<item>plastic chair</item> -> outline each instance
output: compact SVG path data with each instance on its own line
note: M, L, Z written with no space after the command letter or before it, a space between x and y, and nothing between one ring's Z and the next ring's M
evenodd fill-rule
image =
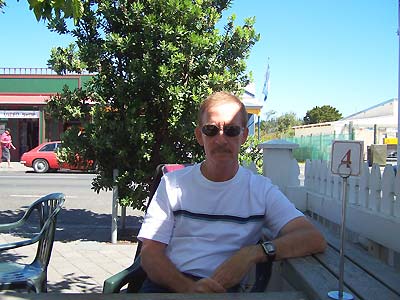
M147 276L144 270L142 269L140 261L140 253L142 244L139 240L134 261L132 265L105 280L103 286L103 294L115 293L119 293L124 286L128 284L126 292L130 293L137 293L140 289ZM267 262L265 263L260 263L256 265L255 272L252 277L254 277L251 287L245 290L247 292L264 292L267 286L272 272L272 262ZM148 206L161 180L161 177L168 172L184 168L187 165L179 164L162 164L157 167L153 178L153 182L150 188L150 192L149 201L147 205Z
M27 221L33 220L38 221L38 232L31 238L16 242L0 244L0 251L4 251L38 243L36 255L33 261L29 264L22 264L11 262L0 262L0 290L17 290L24 289L38 293L43 292L47 292L47 269L51 254L56 226L56 221L57 215L60 211L65 199L65 195L61 193L52 193L41 198L34 202L23 215L21 219L15 222L6 224L0 224L0 231L4 233L19 228L25 225L25 228L32 229L32 223ZM37 212L37 218L33 218L36 216L35 211Z

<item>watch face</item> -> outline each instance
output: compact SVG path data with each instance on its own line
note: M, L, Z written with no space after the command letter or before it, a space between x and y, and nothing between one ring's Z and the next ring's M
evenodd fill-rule
M275 245L271 242L264 242L262 245L266 254L270 257L274 258L275 254L276 254L276 250Z
M267 251L267 252L271 254L275 253L275 248L273 244L271 243L266 243L264 244Z

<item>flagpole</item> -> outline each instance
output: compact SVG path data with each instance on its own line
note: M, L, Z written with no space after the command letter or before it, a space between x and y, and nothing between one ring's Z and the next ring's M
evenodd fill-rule
M398 110L397 137L397 171L399 167L399 163L400 159L399 160L400 152L400 102L399 104L400 100L400 0L398 2L398 27L397 34L399 38L399 47L398 51L399 51L398 71L398 96L397 98Z

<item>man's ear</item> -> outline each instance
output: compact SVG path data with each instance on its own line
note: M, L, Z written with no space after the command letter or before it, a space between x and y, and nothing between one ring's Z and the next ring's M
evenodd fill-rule
M246 142L248 135L249 131L248 127L245 127L243 131L242 139L241 141L241 145L242 145Z
M204 144L202 134L200 127L197 126L195 129L195 135L197 140L200 145L200 146L204 146Z

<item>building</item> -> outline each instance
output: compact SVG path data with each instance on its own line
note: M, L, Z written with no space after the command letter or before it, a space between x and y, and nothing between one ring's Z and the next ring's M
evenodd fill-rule
M93 76L89 74L70 74L61 76L56 74L51 70L46 68L0 68L0 135L6 128L10 128L13 139L13 144L17 147L16 151L11 151L11 161L19 161L20 156L25 152L46 141L59 140L62 132L64 132L66 124L61 120L55 120L46 115L45 110L47 103L51 96L62 91L63 87L66 85L72 90L76 88L84 87L86 82ZM248 85L242 98L249 113L249 127L252 135L254 132L254 119L255 115L259 115L262 106L256 99L254 95L254 85Z
M40 68L2 68L0 71L0 134L9 126L13 139L13 144L17 147L16 151L11 151L11 161L19 161L20 156L26 151L45 141L60 139L60 135L64 130L62 121L52 119L46 115L44 109L50 96L62 91L62 88L66 85L72 89L84 86L85 82L90 79L90 75L68 75L60 76L53 73L50 69Z
M348 135L351 139L364 141L364 153L367 153L367 147L373 144L397 144L398 112L398 98L393 98L341 119L337 121L297 126L293 127L295 132L295 137L303 137L323 135L332 135L333 137L342 135Z
M260 120L255 118L259 118L261 110L263 106L263 104L260 100L255 97L255 87L254 83L250 83L245 89L244 93L241 99L244 104L249 115L248 123L249 133L250 135L254 135L255 131L255 126L256 120L258 124Z

